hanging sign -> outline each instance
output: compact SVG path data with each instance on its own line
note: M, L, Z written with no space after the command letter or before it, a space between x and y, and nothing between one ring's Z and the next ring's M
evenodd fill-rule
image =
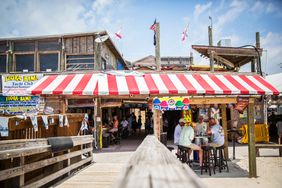
M189 110L190 108L190 103L189 98L185 97L167 97L159 98L155 97L153 101L153 108L157 110L167 111L168 110Z
M242 115L244 111L245 110L249 103L249 98L247 97L237 97L237 102L234 109L238 110L238 113L239 111Z
M2 90L3 96L20 96L27 95L26 93L26 89L30 87L40 79L43 77L43 74L9 74L5 75L2 75Z
M21 115L25 113L37 113L39 110L40 98L37 96L0 96L0 114L13 115Z

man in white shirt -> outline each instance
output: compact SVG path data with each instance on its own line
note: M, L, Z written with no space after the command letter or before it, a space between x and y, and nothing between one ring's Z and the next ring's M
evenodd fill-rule
M179 141L182 128L184 125L186 121L182 118L180 119L179 120L179 124L175 127L174 136L174 143L175 145L179 145Z
M219 147L224 145L224 134L223 129L217 122L214 118L212 118L209 120L209 124L210 130L209 129L208 134L211 134L211 137L212 143L210 143L210 146L215 147Z
M202 115L201 114L198 118L198 123L196 125L195 129L196 135L205 135L207 131L207 126L205 122L204 123L204 119Z

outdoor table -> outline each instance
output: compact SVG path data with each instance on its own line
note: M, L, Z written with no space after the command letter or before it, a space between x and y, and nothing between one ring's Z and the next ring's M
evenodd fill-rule
M195 139L194 143L199 146L204 145L206 145L206 141L203 140L208 139L211 137L207 135L197 135L196 137L195 135Z

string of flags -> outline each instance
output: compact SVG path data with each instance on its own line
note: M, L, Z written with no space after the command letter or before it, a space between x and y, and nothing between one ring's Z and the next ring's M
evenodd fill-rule
M116 33L115 31L115 37L119 40L123 38L121 33L122 29L121 27Z
M181 41L184 43L186 40L188 36L187 31L188 33L188 26L190 25L187 25L187 26L182 33L181 37Z
M33 129L36 133L38 130L38 116L36 115L28 115L30 116L22 115L16 115L18 116L10 117L0 117L0 136L3 137L8 137L9 135L9 119L15 117L22 120L26 120L28 116L30 118L32 126L33 126ZM50 115L41 115L40 117L42 118L43 124L43 125L47 131L48 129L50 124L54 124L54 116L53 114L51 118ZM59 127L69 127L69 123L67 115L65 115L59 114ZM16 121L16 126L20 124L18 123L20 122ZM83 122L85 120L84 118Z
M154 41L153 44L156 45L156 39L157 27L157 23L158 23L156 19L155 19L153 23L150 27L150 31L151 29L154 33L154 39L153 37ZM189 23L184 29L182 33L181 34L181 40L183 43L186 42L186 41L188 37L188 31ZM118 31L114 33L114 36L117 37L115 38L119 40L123 39L122 30L122 26Z

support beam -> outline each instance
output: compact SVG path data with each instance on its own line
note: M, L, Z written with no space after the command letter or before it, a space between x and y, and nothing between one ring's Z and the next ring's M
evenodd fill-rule
M159 141L160 139L160 115L161 111L160 110L156 110L155 108L153 115L154 125L154 134Z
M221 113L222 121L222 125L224 132L224 141L225 139L224 144L225 148L224 149L224 154L226 159L229 159L228 146L228 141L227 126L227 119L226 106L227 105L223 104L221 106Z
M233 63L226 59L220 56L218 56L215 52L213 55L214 57L217 61L218 62L223 64L231 68L234 68L235 67Z
M214 51L211 51L209 55L210 57L210 71L213 72L214 72Z
M247 109L248 113L248 147L249 165L249 176L250 178L255 177L257 177L256 160L256 154L255 141L254 124L254 104L251 100L250 102Z

